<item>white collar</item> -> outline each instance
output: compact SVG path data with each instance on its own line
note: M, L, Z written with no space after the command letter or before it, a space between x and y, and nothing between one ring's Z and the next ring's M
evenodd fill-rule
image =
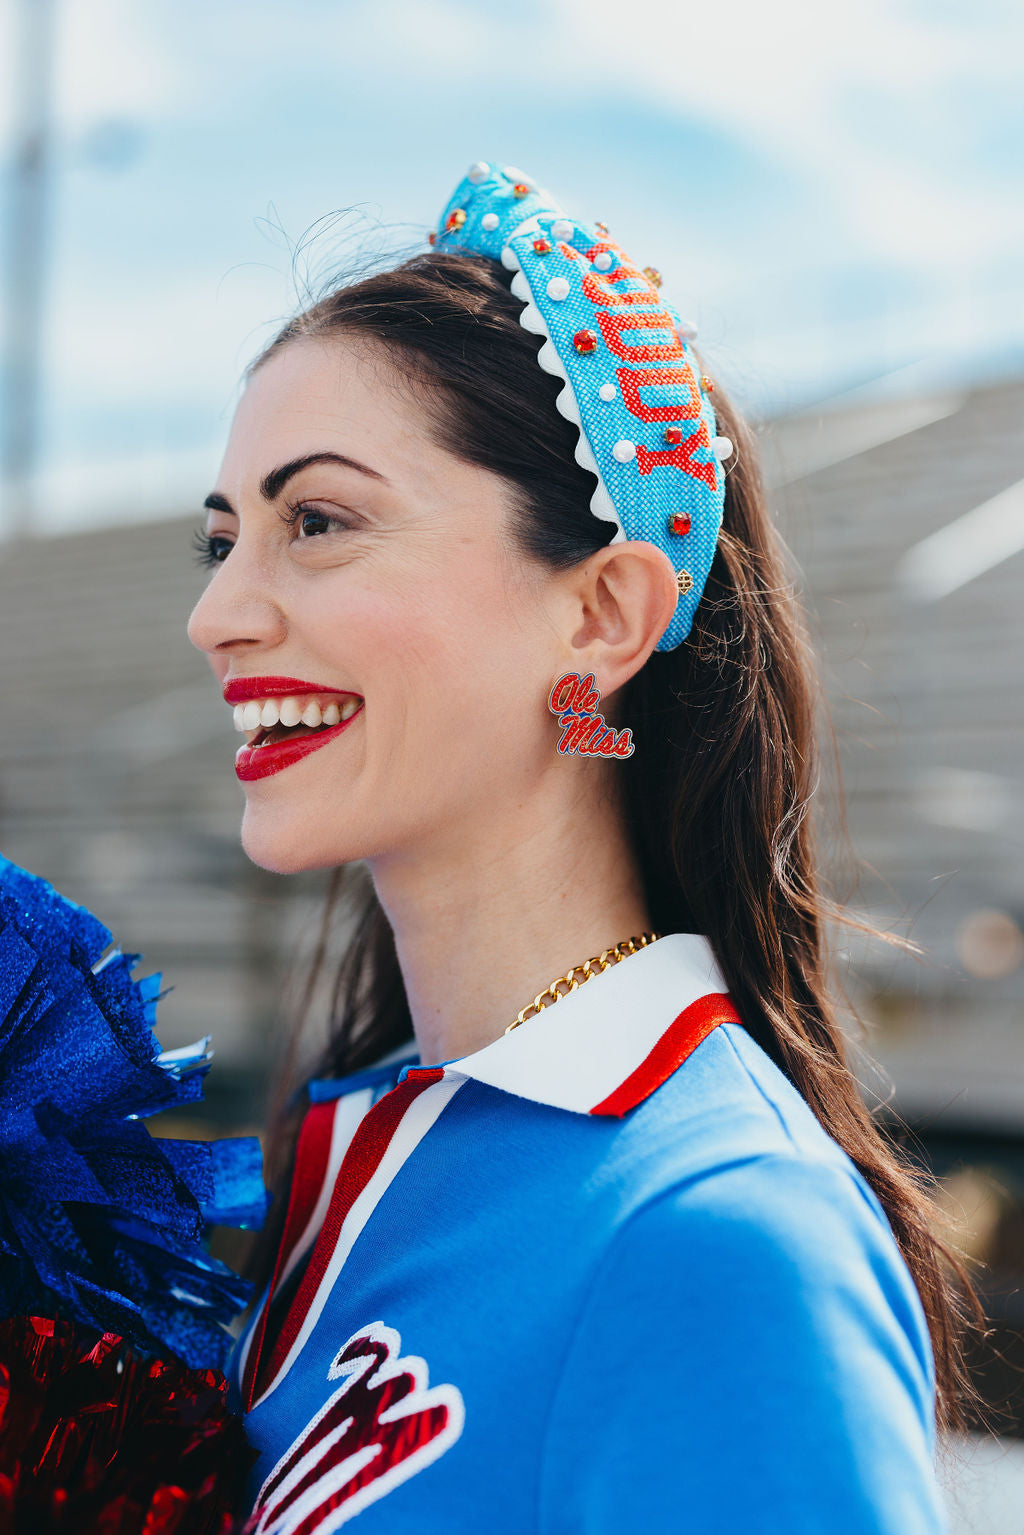
M717 1023L738 1020L708 938L692 933L671 933L596 975L549 1007L482 1049L443 1065L445 1079L469 1079L556 1108L589 1114L622 1116L662 1085ZM436 1067L409 1067L402 1076L437 1071Z

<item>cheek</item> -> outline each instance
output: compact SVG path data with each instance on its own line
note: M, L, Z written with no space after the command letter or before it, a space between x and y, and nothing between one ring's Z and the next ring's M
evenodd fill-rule
M453 540L445 558L412 567L396 561L390 580L351 580L305 609L306 630L332 671L367 697L366 746L372 771L393 774L405 763L421 785L432 763L448 765L441 777L464 784L457 760L464 758L476 767L531 749L531 738L550 723L546 702L551 666L545 646L548 629L535 592L520 591L491 550L467 541Z
M361 659L385 686L420 693L425 683L431 694L447 687L462 693L474 675L487 668L489 659L507 649L501 636L508 623L508 601L503 587L480 550L455 544L448 558L419 567L400 566L391 582L356 588L345 608L344 634L338 633L342 649L350 639Z
M438 793L472 796L496 779L504 781L535 758L551 718L546 706L550 682L545 655L539 653L543 625L518 612L509 613L505 592L499 586L484 594L485 600L470 601L455 587L444 604L422 606L417 613L404 616L402 641L386 656L381 645L382 674L386 673L384 691L397 690L395 718L405 730L394 749L414 764L412 770L420 784L433 780Z

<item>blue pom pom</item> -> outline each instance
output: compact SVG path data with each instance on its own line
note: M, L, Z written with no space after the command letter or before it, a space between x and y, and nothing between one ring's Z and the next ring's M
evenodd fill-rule
M267 1206L258 1141L252 1137L211 1143L153 1138L142 1122L151 1115L198 1101L212 1055L209 1036L186 1048L163 1053L153 1030L161 977L131 978L138 956L108 950L112 935L91 913L62 897L48 883L0 857L0 1317L58 1311L87 1325L118 1333L143 1351L171 1349L191 1367L222 1367L232 1342L225 1328L249 1298L249 1285L208 1254L203 1241L209 1223L247 1227L262 1225Z

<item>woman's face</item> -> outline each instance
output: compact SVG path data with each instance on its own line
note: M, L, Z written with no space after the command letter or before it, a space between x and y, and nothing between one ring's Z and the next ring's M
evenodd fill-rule
M255 372L237 408L208 518L213 573L188 622L190 639L207 653L228 700L248 710L237 768L246 796L242 844L256 863L281 872L429 851L441 843L472 846L501 803L521 805L558 766L557 724L547 707L547 689L572 660L566 645L567 593L552 572L513 549L507 487L495 475L454 458L431 440L423 408L393 383L381 354L352 339L293 340ZM349 461L312 461L286 476L287 466L327 453Z

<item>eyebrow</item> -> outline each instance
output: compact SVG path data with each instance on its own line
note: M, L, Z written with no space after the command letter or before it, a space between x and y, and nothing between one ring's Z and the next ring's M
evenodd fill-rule
M326 450L305 455L281 465L270 471L261 479L259 488L262 498L269 503L275 501L289 480L305 468L315 463L331 463L354 470L385 484L391 484L384 475L359 461L339 453ZM209 494L203 503L205 508L237 515L228 498L221 493L215 491Z

